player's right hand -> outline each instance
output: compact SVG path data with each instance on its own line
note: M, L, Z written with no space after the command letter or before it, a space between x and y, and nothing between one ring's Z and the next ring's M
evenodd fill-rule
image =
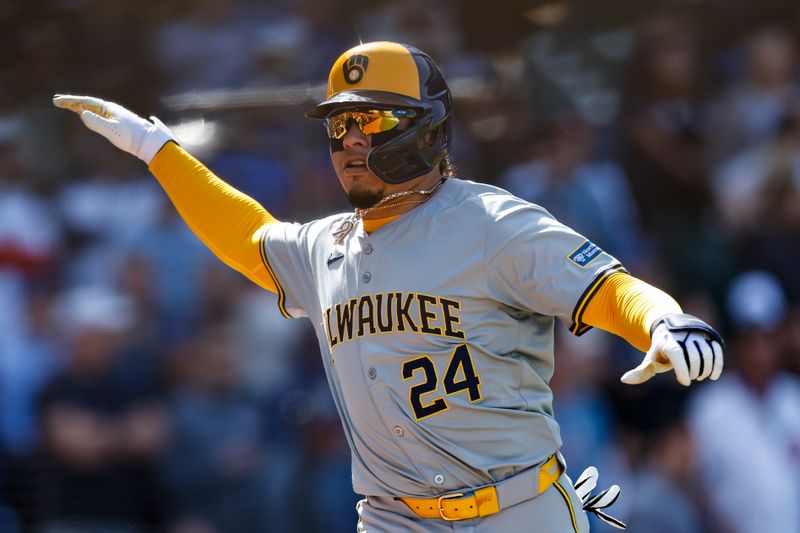
M115 103L88 96L55 95L53 102L56 107L70 110L80 115L82 121L90 129L103 136L119 148L134 155L149 165L152 160L163 145L174 138L172 132L159 120L152 115L148 121Z
M592 492L596 487L599 474L596 467L591 466L585 469L573 486L576 492L583 504L584 511L593 513L604 522L618 529L626 529L626 525L622 521L607 514L603 510L615 503L621 492L619 486L615 484L592 497Z

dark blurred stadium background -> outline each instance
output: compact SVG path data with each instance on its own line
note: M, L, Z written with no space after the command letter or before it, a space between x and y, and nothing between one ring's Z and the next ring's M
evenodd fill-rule
M142 163L83 129L76 117L50 107L52 93L88 94L120 102L141 114L156 114L172 126L184 145L231 183L250 194L279 218L303 221L346 208L319 123L303 119L303 111L322 93L329 66L341 51L362 40L406 41L432 54L448 78L455 94L455 158L459 177L495 183L545 207L625 262L631 272L673 293L686 309L724 330L730 354L722 381L681 390L667 374L646 387L621 387L617 377L640 356L618 339L597 331L575 340L559 325L554 392L571 473L596 463L603 481L622 484L624 494L615 508L633 532L800 533L800 59L800 6L795 0L441 1L199 0L195 1L7 0L0 4L0 367L0 532L160 532L181 533L354 531L356 517L349 475L349 453L328 391L310 325L281 318L273 298L218 262L186 228Z

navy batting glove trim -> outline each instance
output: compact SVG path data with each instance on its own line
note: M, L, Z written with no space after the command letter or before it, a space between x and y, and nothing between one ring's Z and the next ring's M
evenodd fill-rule
M724 351L725 344L721 336L709 325L705 322L694 316L689 314L667 314L654 322L650 329L650 333L651 339L657 327L662 323L666 325L668 330L673 333L682 332L701 332L706 334L714 341L718 342Z

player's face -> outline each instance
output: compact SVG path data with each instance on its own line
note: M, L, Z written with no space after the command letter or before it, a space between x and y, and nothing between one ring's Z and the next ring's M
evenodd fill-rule
M386 184L375 175L367 169L366 161L367 155L371 147L371 135L366 135L362 133L354 122L341 140L342 150L331 152L331 156L333 167L349 201L354 208L369 208L384 197L386 193Z
M341 138L332 140L331 158L334 169L351 205L355 208L367 208L374 205L389 193L394 192L393 187L380 179L368 169L366 162L369 151L372 146L372 134L363 133L362 128L370 132L369 127L360 126L354 121L348 121L343 125L346 131ZM404 130L409 122L409 118L399 118L396 127L398 131Z

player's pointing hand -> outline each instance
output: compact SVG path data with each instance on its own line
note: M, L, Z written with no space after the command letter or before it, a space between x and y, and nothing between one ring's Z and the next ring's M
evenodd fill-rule
M70 110L80 115L82 121L90 129L103 136L119 148L134 155L149 165L153 158L163 145L174 138L172 132L159 120L152 115L149 121L142 118L118 104L87 96L55 95L53 102L56 107Z
M707 378L714 380L718 379L723 369L724 342L718 333L706 323L692 315L682 314L670 314L660 319L653 325L651 346L640 365L624 374L621 379L626 384L639 384L648 380L656 374L674 369L678 381L685 386L689 386L692 380L702 381Z

